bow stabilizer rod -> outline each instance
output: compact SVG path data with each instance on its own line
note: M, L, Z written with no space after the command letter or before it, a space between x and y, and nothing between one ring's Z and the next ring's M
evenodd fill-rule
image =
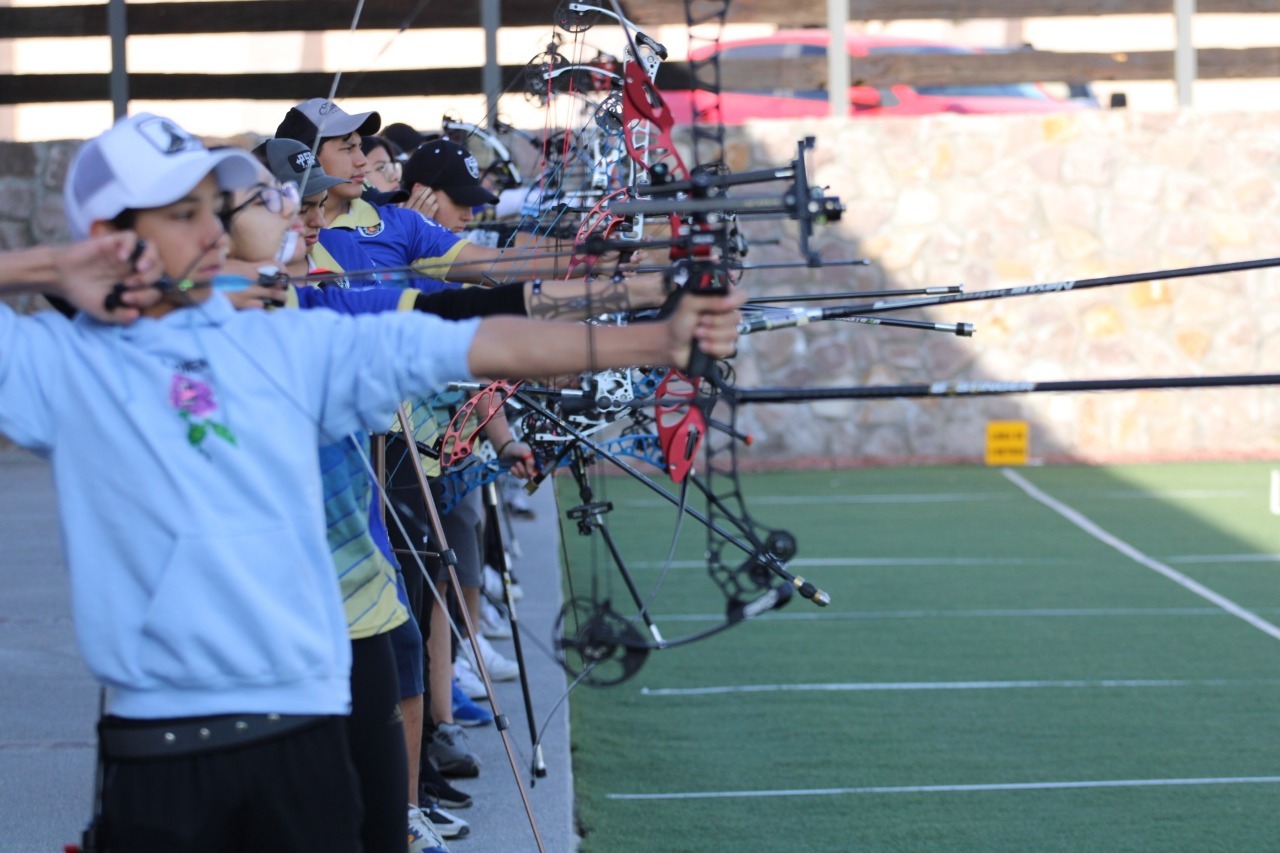
M1018 286L982 291L941 295L928 298L900 301L880 301L860 306L847 306L850 314L871 314L954 303L1074 291L1151 281L1195 277L1261 269L1280 266L1280 258L1261 259L1147 272Z
M837 399L863 399L990 396L1033 393L1082 392L1267 386L1280 384L1280 374L1245 374L1237 375L1164 377L1033 382L1019 381L999 381L941 382L921 384L819 388L764 388L737 390L733 392L738 403L797 403Z
M837 293L799 294L793 295L754 297L748 299L746 305L751 306L773 304L783 302L803 302L875 298L959 293L963 291L963 285L948 285L913 289L874 291L856 291ZM824 261L824 266L833 263ZM648 271L646 268L638 271Z
M962 337L972 337L975 327L968 323L941 323L893 318L885 318L846 314L842 308L819 308L815 309L793 309L786 311L777 309L740 322L737 327L740 334L803 326L813 322L828 320L838 320L868 325L880 325L943 332Z

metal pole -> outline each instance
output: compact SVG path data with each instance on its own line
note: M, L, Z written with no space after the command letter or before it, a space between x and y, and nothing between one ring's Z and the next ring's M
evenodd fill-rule
M482 85L485 93L487 116L486 126L492 127L497 116L499 96L502 90L501 72L497 54L497 32L501 25L500 0L481 0L480 9L482 26L484 30L485 48L485 62L482 73Z
M849 111L848 91L851 84L850 61L846 44L845 32L849 16L849 0L827 0L827 25L830 38L828 46L828 91L831 117L846 118Z
M113 107L113 118L117 120L127 115L129 98L126 48L127 26L125 0L107 0L107 26L111 44L111 69L109 81L110 97Z
M1196 0L1174 0L1174 8L1176 20L1177 41L1175 51L1175 76L1179 107L1188 108L1192 106L1193 94L1193 84L1197 75L1197 59L1196 52L1192 39L1192 24L1196 9Z

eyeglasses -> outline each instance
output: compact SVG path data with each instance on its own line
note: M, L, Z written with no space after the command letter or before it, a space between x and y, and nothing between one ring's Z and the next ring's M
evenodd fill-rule
M401 163L393 160L373 167L371 171L379 173L391 180L400 180L402 169Z
M287 202L296 208L300 202L300 193L297 185L291 182L278 186L263 186L240 205L225 211L222 216L225 221L229 221L237 214L253 204L260 202L271 214L278 214L282 213Z

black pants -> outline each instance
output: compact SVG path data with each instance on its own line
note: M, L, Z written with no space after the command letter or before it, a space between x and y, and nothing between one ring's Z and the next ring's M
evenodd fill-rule
M352 714L347 718L351 755L359 778L360 792L365 814L361 833L364 853L406 853L407 845L408 768L397 672L389 633L384 633L373 637L352 641L352 670L351 674Z
M111 853L306 853L325 851L360 853L361 798L348 746L347 727L343 718L333 717L301 730L247 746L177 758L108 762L103 793L105 849ZM401 851L405 844L404 805L399 806ZM397 801L404 799L403 783Z

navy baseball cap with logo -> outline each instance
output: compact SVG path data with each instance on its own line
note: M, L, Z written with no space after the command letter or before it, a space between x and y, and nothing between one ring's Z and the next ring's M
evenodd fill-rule
M200 140L170 119L148 113L140 113L117 121L113 127L81 146L69 167L64 188L64 210L73 238L84 239L95 221L110 221L125 211L163 207L182 198L212 172L220 190L227 191L252 185L257 180L260 167L247 151L237 148L210 150Z
M357 131L361 136L375 134L381 126L380 115L376 112L349 114L326 98L312 98L290 109L276 131L275 137L294 139L311 146L315 144L317 139L323 140L335 137L342 137Z
M455 203L474 207L483 204L496 204L499 198L484 187L479 180L481 174L477 158L466 149L451 141L441 139L425 143L413 153L403 167L402 185L409 188L417 184L444 191Z
M275 178L283 183L293 183L300 186L300 195L304 198L319 194L346 181L326 174L307 145L294 139L271 139L261 144L253 152L263 160Z

